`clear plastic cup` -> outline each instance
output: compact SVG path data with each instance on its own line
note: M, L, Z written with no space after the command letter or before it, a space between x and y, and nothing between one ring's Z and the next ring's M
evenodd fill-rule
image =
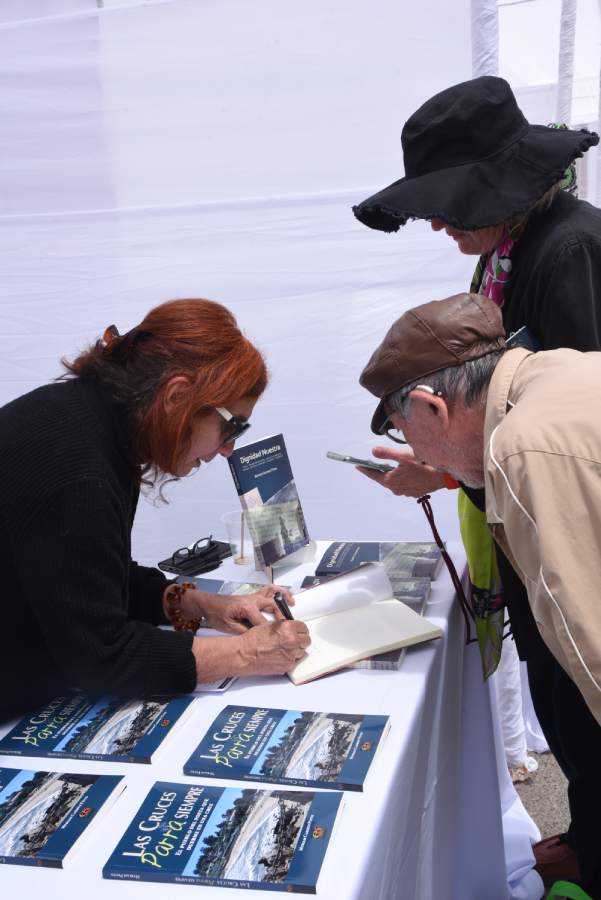
M248 565L254 562L254 551L252 542L248 528L248 525L244 511L242 509L226 513L221 516L221 522L224 524L228 541L231 549L233 562L239 565Z

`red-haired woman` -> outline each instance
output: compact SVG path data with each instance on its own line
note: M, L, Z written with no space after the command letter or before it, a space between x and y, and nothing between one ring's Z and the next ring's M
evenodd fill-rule
M4 587L0 719L8 717L49 699L69 686L124 695L188 692L201 682L229 675L284 673L302 655L309 641L306 625L292 621L267 622L261 611L275 612L271 589L246 597L222 598L191 589L167 603L168 582L161 573L132 562L130 537L141 481L183 476L218 455L229 456L241 425L246 423L268 380L263 356L242 334L229 310L206 299L168 301L152 310L137 327L120 337L114 329L67 366L67 378L27 393L0 409L0 561ZM194 620L200 619L235 636L195 638ZM191 629L172 631L157 628L170 619Z

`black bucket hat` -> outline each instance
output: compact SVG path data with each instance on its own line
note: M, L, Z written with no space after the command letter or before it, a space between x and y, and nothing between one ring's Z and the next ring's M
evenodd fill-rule
M405 123L401 135L406 175L353 208L354 215L366 226L388 232L396 231L411 218L426 219L437 218L454 227L467 231L498 224L528 210L554 183L560 180L569 164L599 142L599 135L584 129L574 130L529 124L519 107L508 83L503 78L484 76L451 87L429 99Z

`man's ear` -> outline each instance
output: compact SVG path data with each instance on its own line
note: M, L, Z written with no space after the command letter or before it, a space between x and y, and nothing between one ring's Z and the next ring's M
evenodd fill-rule
M163 389L163 405L165 413L170 413L178 406L183 396L190 386L190 382L187 376L181 375L177 375L168 380Z
M415 388L410 394L413 410L415 412L437 417L439 425L442 430L447 430L449 423L449 412L447 404L444 398L419 388Z

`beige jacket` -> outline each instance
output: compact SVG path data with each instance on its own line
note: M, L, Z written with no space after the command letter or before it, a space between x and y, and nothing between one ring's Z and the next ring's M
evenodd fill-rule
M546 645L579 688L596 720L601 724L601 353L563 349L533 354L523 349L508 350L494 372L487 399L484 438L486 512L491 531L525 584L535 620Z

